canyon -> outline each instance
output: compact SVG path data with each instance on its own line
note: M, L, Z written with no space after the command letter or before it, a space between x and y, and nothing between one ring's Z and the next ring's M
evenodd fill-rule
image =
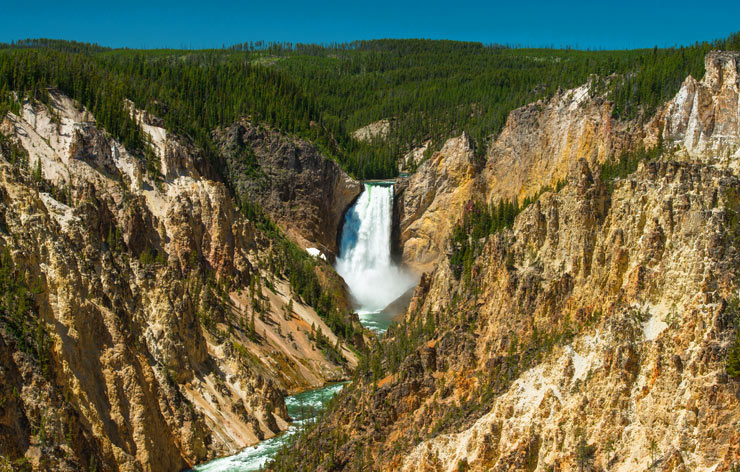
M398 186L396 205L401 258L425 271L401 325L388 331L385 356L376 356L319 424L293 448L302 454L300 470L477 471L492 470L594 470L731 471L740 460L740 383L726 373L726 361L737 321L738 262L736 218L738 181L736 156L740 146L739 53L714 51L705 58L706 75L700 80L687 77L676 96L651 116L615 123L608 99L589 93L588 84L512 112L502 133L490 145L485 163L478 160L466 135L450 140ZM471 201L531 196L536 199L516 216L513 225L480 240L480 252L463 275L456 275L448 259L456 249L449 235L463 215L477 211ZM602 181L602 164L643 148L658 148L655 158L643 161L626 177ZM283 470L295 457L286 451L271 470Z
M271 450L254 463L269 470L494 471L636 470L734 472L740 463L740 382L727 368L728 353L738 341L740 253L740 52L713 51L706 55L703 78L686 77L676 95L656 109L619 117L607 87L619 77L595 77L511 111L499 131L480 141L461 129L442 143L426 138L401 151L393 167L411 172L387 181L358 181L333 155L338 136L319 142L323 124L308 120L316 142L246 115L208 130L212 148L199 146L193 136L127 100L125 111L145 139L142 149L127 148L89 109L54 87L24 99L0 120L0 282L5 290L0 337L0 470L184 470L229 455L221 465L238 467L253 445ZM400 118L390 117L354 130L352 146L368 146L393 137ZM515 209L499 227L471 230L484 213L511 201ZM296 401L310 396L322 413L296 413ZM326 389L339 400L315 399Z

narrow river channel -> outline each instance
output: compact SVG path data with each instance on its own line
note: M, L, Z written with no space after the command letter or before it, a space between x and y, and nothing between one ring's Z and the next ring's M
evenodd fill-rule
M392 182L366 182L363 192L352 207L346 213L341 240L340 251L335 268L347 283L357 312L363 325L381 335L386 331L393 319L384 309L417 283L417 278L395 263L391 256L391 230L394 192ZM279 435L246 448L237 454L197 466L192 471L211 472L245 472L258 470L283 447L290 444L291 438L304 425L316 417L330 399L339 392L346 383L340 383L290 396L285 399L289 415L295 420L287 430Z
M289 444L291 436L295 434L305 424L315 418L333 396L337 394L347 382L333 384L317 389L311 390L286 397L285 401L289 415L294 419L289 428L281 434L244 449L235 455L217 459L196 467L191 471L206 472L242 472L257 471L284 446Z

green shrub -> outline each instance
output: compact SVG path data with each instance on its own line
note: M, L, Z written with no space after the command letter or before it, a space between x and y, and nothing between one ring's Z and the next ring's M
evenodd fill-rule
M15 339L18 349L32 356L38 363L44 374L48 374L51 346L51 340L46 330L45 324L39 318L35 295L41 291L40 281L30 288L26 276L26 272L14 264L6 246L0 255L0 322L11 336Z
M663 145L662 132L657 145L649 149L642 147L633 152L623 152L616 160L604 162L601 167L600 178L607 186L610 192L613 190L614 182L618 179L623 179L637 170L640 162L648 162L657 158L664 150Z

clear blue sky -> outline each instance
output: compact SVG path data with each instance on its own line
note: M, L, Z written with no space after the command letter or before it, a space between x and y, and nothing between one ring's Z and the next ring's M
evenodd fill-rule
M0 42L26 38L48 37L98 43L106 46L139 48L178 47L195 48L215 47L253 40L304 42L342 42L358 39L389 38L433 38L493 42L527 46L553 46L568 45L584 48L627 48L677 45L718 38L740 29L740 0L704 2L639 0L570 2L512 0L483 2L446 0L406 1L374 0L359 2L273 0L228 2L221 0L199 1L186 0L172 1L55 1L3 0L0 9L3 15Z

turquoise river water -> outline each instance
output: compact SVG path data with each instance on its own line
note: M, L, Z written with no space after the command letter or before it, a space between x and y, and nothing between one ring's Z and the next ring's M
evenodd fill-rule
M286 397L285 401L289 414L294 420L286 431L276 436L249 447L234 455L212 461L195 467L191 472L242 472L257 471L284 446L290 442L290 438L307 422L312 420L323 409L330 399L340 391L346 383L336 383L317 389Z
M355 203L346 213L339 253L335 268L347 283L361 322L366 327L382 335L392 322L392 317L384 312L385 308L415 284L418 279L393 262L391 255L391 229L394 192L392 182L366 182L362 193ZM291 437L297 433L303 425L317 416L329 400L341 390L344 384L333 384L325 387L286 397L286 405L290 416L295 420L288 429L280 435L246 448L237 454L197 466L191 470L202 472L245 472L258 470L283 447L290 443Z

